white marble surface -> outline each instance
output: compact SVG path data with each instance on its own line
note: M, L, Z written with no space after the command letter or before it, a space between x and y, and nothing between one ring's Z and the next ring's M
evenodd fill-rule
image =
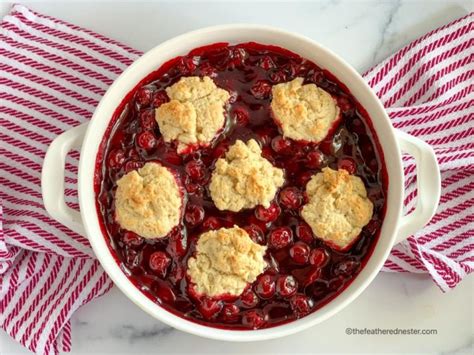
M164 354L187 353L231 354L250 353L260 354L299 353L432 353L473 354L473 293L474 279L470 277L449 293L443 294L426 275L396 274L382 273L358 299L339 314L324 323L298 334L281 339L256 343L242 343L236 344L203 339L174 330L153 319L128 301L117 289L79 310L73 317L73 354L130 353L151 353ZM333 1L315 2L197 2L80 2L22 2L35 10L87 27L117 39L135 48L146 50L164 40L189 30L209 25L240 22L274 25L304 34L329 47L362 72L412 40L432 29L472 11L473 1ZM437 335L345 335L346 327L357 328L404 328L437 329ZM0 331L0 354L28 353ZM6 14L10 6L8 1L0 3L0 16Z

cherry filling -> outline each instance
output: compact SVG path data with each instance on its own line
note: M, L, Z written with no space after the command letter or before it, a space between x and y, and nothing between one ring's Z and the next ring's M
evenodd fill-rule
M387 179L378 143L371 131L369 117L346 88L331 75L314 64L284 49L252 43L236 45L217 44L193 50L189 55L171 60L142 81L121 103L103 140L97 160L95 183L98 210L102 218L102 228L111 249L122 269L135 285L151 299L171 312L190 320L212 326L233 329L252 329L270 327L300 318L321 307L342 291L358 273L373 250L384 215ZM268 246L266 257L268 268L240 297L216 299L195 296L186 274L188 258L195 253L197 237L205 231L235 225L244 228L256 243ZM305 187L311 176L326 166L345 169L361 177L374 204L374 216L348 251L335 251L313 236L311 229L302 219L299 212L306 200ZM182 222L166 238L146 240L132 232L121 229L114 219L114 197L117 180L127 172L142 167L147 161L157 161L175 171L185 190ZM175 143L165 143L154 119L154 109L169 100L164 89L184 76L212 76L216 84L231 93L231 99L226 109L227 121L225 128L211 144L184 155L177 155ZM217 210L209 194L208 183L215 163L237 139L245 141L254 139L261 144L263 156L276 166L285 170L285 182L268 209L262 206L236 213ZM302 76L306 83L315 83L335 97L341 109L342 119L336 131L319 144L311 144L285 139L270 115L271 85L288 81Z

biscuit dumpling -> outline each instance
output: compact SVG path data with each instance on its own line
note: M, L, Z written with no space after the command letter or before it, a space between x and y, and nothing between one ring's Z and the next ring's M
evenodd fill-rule
M238 139L229 149L223 158L218 159L211 177L210 190L211 196L216 206L220 210L229 210L235 212L261 205L268 209L277 191L284 184L284 175L283 170L275 167L266 159L261 154L262 152L260 147L256 141L252 139L245 143Z
M362 228L367 225L371 218L373 213L373 204L367 196L367 192L363 182L359 177L349 174L345 169L335 170L326 167L319 173L315 174L307 184L306 191L309 201L302 209L301 214L304 220L308 223L316 237L322 240L335 249L340 250L346 250L351 247L361 232Z
M192 257L188 260L188 274L192 282L197 293L212 297L217 297L223 295L239 296L244 291L248 284L253 283L256 279L264 270L267 264L264 259L266 247L258 244L253 241L244 229L235 226L232 228L221 228L217 230L211 230L200 235L196 247L196 255Z
M313 84L307 84L303 85L304 78L298 77L292 81L275 85L272 89L272 97L271 108L274 121L280 126L284 137L300 141L304 141L317 143L322 141L333 129L341 119L340 110L335 99L329 93Z
M204 146L208 145L225 125L225 106L231 95L225 90L216 86L213 80L209 77L183 77L176 83L167 88L166 91L171 100L157 108L155 112L155 117L165 142L178 141L178 153L184 153L194 146Z
M161 238L166 236L173 228L179 224L182 208L182 192L174 174L167 168L158 163L152 162L148 162L140 169L131 171L122 177L117 182L117 188L115 196L115 217L120 226L125 229L133 232L145 238Z

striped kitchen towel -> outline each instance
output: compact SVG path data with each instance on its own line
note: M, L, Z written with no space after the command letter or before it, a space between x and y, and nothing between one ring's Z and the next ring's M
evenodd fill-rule
M51 219L43 208L40 186L40 174L43 157L50 142L60 133L89 119L101 96L116 77L142 53L95 33L48 16L38 14L18 4L1 23L0 34L0 321L0 326L17 341L38 354L53 354L71 349L71 328L69 319L76 309L108 291L112 284L94 257L87 240ZM474 132L472 79L473 69L473 15L470 14L415 41L367 73L365 77L384 102L396 127L425 140L435 148L441 168L443 190L439 210L427 227L396 247L387 262L384 271L428 272L443 291L451 289L474 268L473 213L474 191ZM69 205L78 207L76 192L78 153L74 152L68 157L66 179L66 200ZM416 195L413 159L406 157L407 211L413 207Z
M384 271L429 273L444 292L452 288L474 269L474 77L474 14L471 13L416 40L364 74L365 78L384 104L395 128L422 139L433 147L441 169L442 187L440 204L436 213L428 225L406 241L396 245L384 266ZM405 156L405 212L412 210L416 202L416 166L412 157Z

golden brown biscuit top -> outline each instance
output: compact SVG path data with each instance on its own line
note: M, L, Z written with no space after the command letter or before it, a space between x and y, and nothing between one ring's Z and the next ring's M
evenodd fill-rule
M314 142L319 142L323 140L333 126L340 118L340 111L335 100L329 93L313 84L307 84L303 85L304 78L297 78L290 82L277 84L272 89L272 97L271 107L274 118L281 127L283 132L283 136L296 140L300 140Z
M165 142L178 141L178 152L184 152L190 144L205 145L211 142L218 132L223 128L225 121L225 105L231 95L225 90L217 87L214 82L210 77L182 77L179 81L166 89L170 101L157 108L155 113L155 117Z
M216 206L220 210L229 210L235 212L260 205L268 208L278 189L284 182L284 177L283 170L275 167L266 159L261 156L262 150L256 141L252 139L245 143L238 139L229 149L224 158L218 159L215 165L215 169L211 176L210 190L211 196Z
M337 171L326 167L321 172L314 175L307 185L306 190L309 201L303 208L301 213L303 218L310 226L316 236L339 249L345 249L351 245L360 233L362 228L370 221L373 211L373 203L368 199L366 189L362 180L358 177L350 174L345 170L341 169Z
M122 228L136 233L145 238L160 238L166 236L173 228L179 224L180 220L182 205L182 197L180 188L173 173L168 169L157 163L150 162L145 164L142 168L129 172L117 181L117 190L115 196L115 209L116 219Z
M249 283L254 282L259 274L263 272L266 266L264 259L266 248L252 241L246 231L236 226L232 228L223 228L206 232L200 235L197 244L196 255L188 260L188 274L193 282L198 293L213 297L226 294L237 296L241 294Z

